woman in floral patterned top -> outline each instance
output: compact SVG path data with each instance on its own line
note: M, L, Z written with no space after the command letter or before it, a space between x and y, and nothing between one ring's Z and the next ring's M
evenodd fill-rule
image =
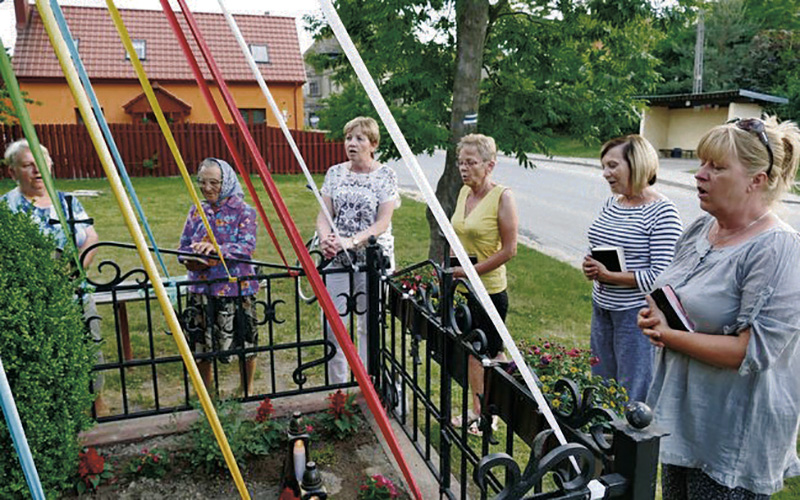
M350 260L343 251L347 250L356 257L356 263L361 264L365 263L365 247L370 237L375 236L385 256L389 259L390 269L394 268L394 239L391 233L391 219L394 211L399 202L396 173L390 168L375 161L373 155L379 143L379 129L374 119L367 117L357 117L346 124L344 129L346 154L350 161L333 166L328 170L321 191L324 202L342 239L337 238L321 210L316 223L322 252L326 258L333 258L329 268L341 268L350 265ZM357 316L356 321L359 356L365 364L367 360L366 337L366 277L364 272L356 272L351 291L348 273L334 273L326 275L326 286L336 307L347 325L349 312L348 297L355 297ZM348 365L335 337L330 332L326 321L325 334L337 347L337 355L327 364L330 383L346 383L348 378Z
M189 286L189 295L184 313L185 327L197 353L216 352L251 348L257 345L257 329L254 304L258 286L257 280L228 281L225 269L219 260L213 258L215 250L195 206L190 209L181 237L179 251L195 253L199 258L180 257L179 261L187 267L189 280L202 282ZM242 190L235 172L227 162L214 158L206 158L198 166L198 183L205 198L202 207L225 259L251 259L256 248L256 211L244 202ZM255 371L256 352L245 353L245 376L241 382L245 394L252 392L253 379ZM241 262L226 262L232 277L255 275L253 265ZM197 364L207 389L212 387L212 363L210 359L200 359ZM228 364L237 354L224 353L216 358Z

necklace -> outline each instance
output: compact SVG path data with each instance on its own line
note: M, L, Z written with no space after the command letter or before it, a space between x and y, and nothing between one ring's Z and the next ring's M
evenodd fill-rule
M719 223L715 221L716 224L715 227L716 230L712 242L710 236L709 240L714 247L718 247L722 243L726 242L730 240L734 237L748 230L767 216L772 213L772 210L767 210L760 216L745 226L737 230L732 233L720 238L718 237L719 233Z

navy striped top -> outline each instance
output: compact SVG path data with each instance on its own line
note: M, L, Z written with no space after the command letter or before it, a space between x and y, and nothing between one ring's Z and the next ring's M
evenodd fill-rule
M630 207L620 205L614 195L604 203L599 215L589 227L588 234L590 248L601 246L616 246L623 249L627 270L634 273L637 287L633 288L594 281L593 290L593 301L600 307L610 310L622 310L646 305L644 295L650 291L655 280L672 261L676 242L682 232L682 223L676 207L672 201L664 198L640 206Z

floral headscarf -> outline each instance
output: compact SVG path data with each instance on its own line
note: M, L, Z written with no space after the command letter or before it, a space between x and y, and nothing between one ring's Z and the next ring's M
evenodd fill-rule
M222 185L219 200L221 201L231 196L238 196L243 198L244 194L235 171L233 169L226 161L217 158L209 157L202 161L200 165L210 163L218 166L221 171Z

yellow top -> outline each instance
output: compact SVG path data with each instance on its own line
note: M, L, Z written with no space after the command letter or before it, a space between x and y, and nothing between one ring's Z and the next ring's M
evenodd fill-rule
M501 249L501 239L498 221L498 213L500 197L506 188L500 185L495 186L473 209L465 218L466 200L471 191L470 187L465 185L460 191L455 210L451 220L454 230L465 248L468 254L477 256L478 262L482 262ZM480 277L489 295L504 291L507 287L506 268L504 264Z

